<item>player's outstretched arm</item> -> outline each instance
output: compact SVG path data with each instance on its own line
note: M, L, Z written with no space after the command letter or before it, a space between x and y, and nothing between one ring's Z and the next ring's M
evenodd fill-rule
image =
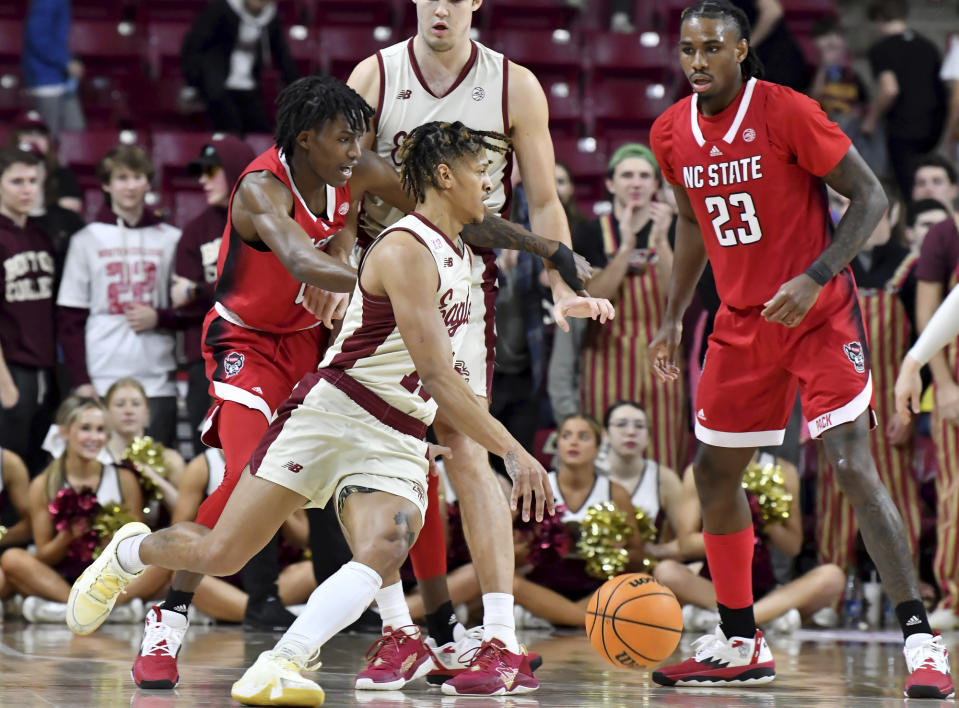
M676 354L681 340L682 328L682 318L692 299L696 285L701 277L707 261L706 250L696 216L685 189L681 186L672 185L678 209L678 213L672 271L666 308L661 326L649 346L652 354L654 372L662 381L671 381L678 378L680 371L676 361Z
M354 269L326 253L315 248L312 240L303 229L290 215L293 206L291 192L269 172L258 172L246 175L237 188L233 201L231 216L232 224L244 240L251 242L258 239L268 246L288 271L297 281L334 292L351 292L355 284L356 274Z
M850 200L850 205L836 227L831 243L804 273L783 284L774 296L766 303L762 314L769 322L778 322L790 328L798 325L815 303L821 288L856 256L877 225L888 205L883 189L876 177L854 147L850 147L844 157L823 179L828 185Z
M521 497L523 518L529 520L531 504L535 504L535 517L542 520L544 507L553 514L552 492L544 469L481 404L452 365L452 353L448 330L435 304L437 271L433 257L413 235L396 231L370 251L365 262L362 277L363 287L373 295L384 295L390 299L397 326L410 353L422 384L455 427L491 452L502 457L513 482L512 508Z

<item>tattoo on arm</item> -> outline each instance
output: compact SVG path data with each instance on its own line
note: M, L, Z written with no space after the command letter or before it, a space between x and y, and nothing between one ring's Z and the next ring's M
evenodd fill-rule
M518 462L517 456L515 452L508 452L504 460L504 465L511 480L515 482L517 476L516 469Z
M460 235L471 246L494 248L503 248L524 251L543 258L550 258L555 252L559 242L540 237L507 220L490 214L479 224L467 224Z
M887 206L887 202L881 186L876 177L854 148L850 148L846 155L840 162L824 179L829 186L852 201L836 228L831 243L820 255L807 272L815 280L817 274L834 276L840 271L856 256L879 222Z

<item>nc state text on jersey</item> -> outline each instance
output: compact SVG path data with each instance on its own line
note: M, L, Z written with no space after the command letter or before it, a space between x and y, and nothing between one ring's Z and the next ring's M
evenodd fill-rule
M708 187L728 186L762 178L761 154L749 157L707 165L699 165L683 166L683 173L684 185L687 189Z

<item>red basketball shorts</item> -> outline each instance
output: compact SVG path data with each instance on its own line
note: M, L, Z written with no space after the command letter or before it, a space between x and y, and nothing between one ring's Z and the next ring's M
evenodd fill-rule
M709 339L704 366L696 398L695 434L701 442L720 447L747 447L774 446L782 443L798 387L811 437L817 437L830 428L854 420L872 406L872 388L867 337L861 316L854 279L847 270L823 287L817 302L798 327L788 328L780 324L767 322L761 315L762 307L735 310L722 306L716 317L714 330Z
M327 344L328 330L321 326L291 333L277 334L248 329L227 321L211 309L204 322L202 351L213 404L204 424L202 441L212 447L221 447L218 425L218 409L223 401L232 401L261 412L269 425L274 412L289 395L303 375L316 369Z

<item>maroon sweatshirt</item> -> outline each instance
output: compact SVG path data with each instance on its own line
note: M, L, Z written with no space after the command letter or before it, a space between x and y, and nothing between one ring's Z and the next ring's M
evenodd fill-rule
M43 369L52 368L55 364L55 260L53 244L47 235L28 222L25 228L21 228L8 218L0 214L0 259L3 265L1 276L4 296L0 308L0 343L5 361L10 364Z

